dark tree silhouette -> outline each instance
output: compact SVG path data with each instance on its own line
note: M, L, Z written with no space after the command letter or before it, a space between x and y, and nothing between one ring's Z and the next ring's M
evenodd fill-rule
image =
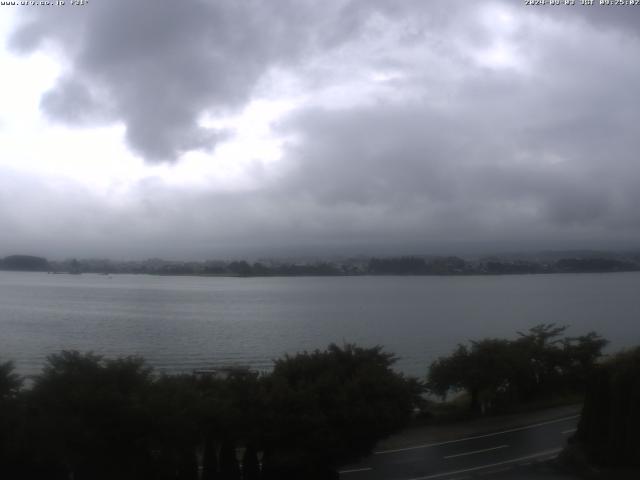
M391 366L395 360L393 355L383 352L381 347L366 349L347 344L343 347L332 345L325 351L307 352L277 360L273 373L269 379L269 410L273 416L268 444L272 449L269 455L265 454L265 462L274 468L283 463L315 466L318 471L323 467L335 466L369 452L377 441L405 425L411 416L414 406L418 401L422 387L414 380L408 379L392 370Z
M491 339L470 342L470 346L460 345L451 355L439 358L430 365L428 376L428 387L432 393L444 397L450 392L464 391L468 394L471 412L480 413L488 409L496 409L545 396L582 391L607 342L593 331L584 336L561 338L567 327L557 327L553 324L541 324L532 328L526 333L519 333L519 338L515 340Z
M257 450L254 444L250 443L247 446L243 455L242 464L243 480L260 480L260 470L258 458L257 454Z
M15 397L18 393L23 383L23 378L14 372L15 367L13 362L9 361L8 362L0 363L0 401Z
M189 375L155 375L141 358L131 357L109 360L93 354L68 351L49 356L41 374L36 377L30 389L20 389L21 379L15 375L11 363L0 364L0 473L3 479L45 479L105 480L109 479L136 480L241 480L241 470L236 454L236 446L244 450L242 461L243 480L262 478L294 478L317 479L336 478L335 466L369 452L376 441L406 424L420 395L421 385L415 380L406 378L390 369L395 358L378 347L366 349L350 345L342 347L331 345L327 350L288 356L276 361L273 373L261 375L240 369L229 372L226 378ZM260 472L257 456L258 450L264 451L264 471ZM202 473L198 472L200 458Z
M100 356L64 351L59 354L50 356L42 374L36 378L30 397L31 416L38 427L39 446L49 458L54 459L77 480L111 478L116 475L120 478L141 478L147 474L150 461L145 443L148 432L148 420L144 399L151 382L151 371L141 359L133 357L104 362Z
M217 480L220 478L218 472L218 462L216 446L210 435L205 440L203 451L203 471L202 476L203 480Z
M590 460L599 465L621 467L640 467L640 443L637 438L640 427L640 412L638 408L640 404L640 346L619 354L596 368L590 379L582 413L576 436L576 440L586 452Z
M0 261L0 269L19 271L45 271L49 270L49 263L45 258L27 255L11 255Z
M236 449L233 441L226 439L228 440L223 441L220 452L220 476L221 480L240 480L240 469L238 461L236 457Z
M516 352L508 341L497 339L487 339L471 343L470 349L460 344L450 357L443 357L433 362L430 368L428 385L434 393L445 397L450 390L463 390L468 393L470 400L470 408L473 412L480 413L491 407L500 395L509 395L515 372Z

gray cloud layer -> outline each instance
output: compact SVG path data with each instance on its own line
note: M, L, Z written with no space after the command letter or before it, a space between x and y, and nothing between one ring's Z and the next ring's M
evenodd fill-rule
M78 126L123 121L130 147L150 162L175 160L182 152L199 149L211 150L227 133L199 126L200 115L234 111L256 96L256 87L274 68L291 73L312 97L355 81L346 101L301 105L277 126L276 133L292 138L280 163L252 190L225 192L210 190L186 191L152 183L141 183L125 204L116 208L70 184L62 192L26 184L45 198L58 195L63 219L72 217L78 248L121 255L167 254L204 256L234 250L260 251L288 245L378 250L392 247L406 252L462 249L632 247L640 240L638 136L640 65L634 61L640 48L638 15L609 8L558 7L557 11L509 7L517 26L500 26L500 19L489 17L491 2L403 2L393 7L381 1L180 2L102 2L75 15L33 9L10 42L16 51L33 51L48 43L74 45L67 53L68 71L41 100L41 109L54 120ZM15 239L36 237L31 224L42 216L34 199L21 208L29 212L28 222L14 218ZM54 222L47 234L63 245L65 221ZM366 82L366 72L389 74L381 80ZM75 196L90 199L79 213ZM370 96L356 89L371 88Z
M29 10L29 16L13 35L10 44L16 51L31 51L50 41L63 50L69 62L69 70L42 99L42 109L56 120L80 126L93 121L123 121L127 128L127 139L131 147L149 161L171 161L187 150L213 148L221 133L198 125L199 116L208 111L219 113L241 106L248 98L256 82L265 71L280 62L289 62L318 44L340 41L349 26L330 18L316 16L311 2L282 0L278 2L243 1L207 2L198 0L172 1L142 0L138 1L115 0L98 2L84 9Z

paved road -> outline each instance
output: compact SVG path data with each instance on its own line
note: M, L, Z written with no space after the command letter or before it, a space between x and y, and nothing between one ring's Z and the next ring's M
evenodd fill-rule
M579 416L575 415L527 426L437 443L418 445L399 449L379 451L361 462L344 468L340 473L340 479L347 480L458 480L500 473L510 469L517 468L553 458L558 454L565 444L569 435L575 431Z

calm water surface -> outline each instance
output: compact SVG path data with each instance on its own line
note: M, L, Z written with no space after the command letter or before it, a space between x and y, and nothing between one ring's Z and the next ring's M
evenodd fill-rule
M270 369L273 359L283 354L326 346L331 342L355 342L363 346L382 345L400 357L396 368L410 374L424 375L431 359L448 352L459 342L491 336L514 337L516 332L545 321L570 325L569 334L576 335L596 330L612 342L611 350L640 343L640 273L443 277L352 277L244 278L166 277L139 275L58 275L0 272L0 360L13 359L22 374L36 373L48 354L64 349L90 350L108 356L142 354L157 368L169 371L187 371L194 368L224 364L241 364L260 369Z

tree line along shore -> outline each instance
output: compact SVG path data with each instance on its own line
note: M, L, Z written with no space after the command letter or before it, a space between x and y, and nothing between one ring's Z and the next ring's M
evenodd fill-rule
M433 361L423 379L404 376L392 369L396 357L379 346L365 348L349 344L277 358L272 371L260 373L241 368L176 375L157 374L141 357L106 358L90 353L63 351L49 356L42 370L27 387L10 360L0 364L0 477L10 479L128 479L171 480L336 479L339 466L369 454L378 441L411 424L437 422L443 404L431 399L459 393L452 405L466 418L508 412L530 404L540 405L563 396L584 398L583 415L571 446L597 465L640 467L640 446L636 433L640 427L640 347L608 357L602 355L607 341L594 332L574 337L566 336L566 328L542 323L512 339L484 339L459 345L452 353Z
M27 255L11 255L0 259L0 270L21 271L33 271L76 274L85 273L113 274L118 273L168 275L232 276L324 276L373 275L475 275L616 272L640 271L640 254L635 253L621 254L607 254L590 252L570 256L546 255L534 257L497 256L466 259L456 256L408 256L377 258L373 257L358 257L333 260L302 259L289 261L285 260L269 259L250 262L246 260L185 262L154 259L139 261L116 261L105 259L70 259L56 262L42 257Z

